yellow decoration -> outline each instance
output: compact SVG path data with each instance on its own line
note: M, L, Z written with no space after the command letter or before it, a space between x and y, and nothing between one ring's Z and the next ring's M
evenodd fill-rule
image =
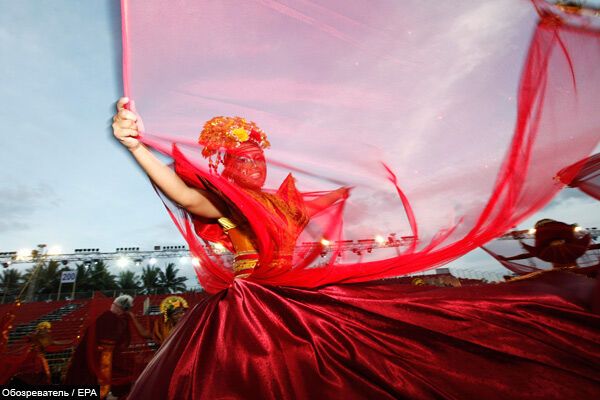
M424 280L421 278L415 278L411 281L412 285L421 286L426 284Z
M47 321L43 321L43 322L38 323L36 327L37 330L46 329L51 329L51 323Z
M249 139L249 135L247 131L243 128L238 128L231 131L231 133L237 137L240 142L245 142Z
M208 158L210 168L216 173L219 164L223 163L223 156L226 152L234 149L238 147L243 143L253 143L263 150L271 146L267 139L266 134L253 122L240 117L233 117L217 116L206 122L198 139L198 143L204 146L202 153L203 157Z
M178 308L182 308L186 309L190 307L187 302L183 297L177 296L169 296L163 300L160 304L160 310L164 317L165 321L167 320L167 315L170 310L174 310Z

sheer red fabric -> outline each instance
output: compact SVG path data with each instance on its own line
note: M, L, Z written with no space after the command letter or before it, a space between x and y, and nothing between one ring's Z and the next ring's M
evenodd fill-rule
M558 171L589 155L597 144L600 115L595 111L600 85L600 34L589 18L563 12L541 2L464 2L458 3L312 1L201 2L123 1L124 87L144 121L142 141L169 156L177 173L189 184L216 194L227 202L230 213L243 216L251 228L261 263L247 280L233 280L229 256L210 243L232 247L215 222L201 220L164 198L167 208L200 263L197 270L200 283L213 294L187 314L137 381L129 398L588 398L598 392L598 317L593 313L598 287L595 279L563 271L549 272L523 282L456 288L417 287L391 282L363 283L441 265L495 238L547 203L562 186L554 178ZM273 148L266 153L269 175L264 192L250 192L211 170L195 140L204 122L216 115L239 115L256 122L269 136ZM401 246L360 256L342 252L343 242L391 232L406 238ZM318 210L302 232L285 209L303 207L340 186L353 187L350 196ZM290 262L281 263L281 249L293 245L297 250ZM265 206L264 193L281 200L275 210Z
M484 398L489 399L590 399L600 390L598 375L600 344L597 333L600 317L591 313L595 280L573 273L553 271L530 281L456 288L413 286L394 282L328 286L320 289L286 288L260 285L247 281L236 281L231 288L212 296L189 312L139 378L128 399L191 399L205 398L284 399L307 398L382 399Z
M225 196L250 223L260 252L262 266L249 279L259 283L305 287L344 282L361 282L428 269L452 260L502 234L547 203L562 186L553 179L560 170L589 155L597 143L600 115L596 109L600 83L600 35L591 18L570 14L536 0L536 9L521 1L448 5L418 2L374 2L351 4L334 0L313 3L308 1L198 2L138 1L123 0L124 86L144 121L143 141L173 158L178 172L194 185L212 188ZM350 198L317 215L298 237L298 243L313 242L286 269L268 269L280 240L289 226L229 181L210 172L195 141L204 122L215 115L240 115L252 120L268 133L273 149L266 152L270 171L266 187L277 188L290 171L295 174L302 202L343 185L353 187ZM169 209L201 265L197 268L200 283L211 293L230 286L233 276L227 258L205 247L205 240L227 244L222 235L172 204ZM393 232L413 238L396 253L382 251L365 258L338 251L335 243ZM320 259L322 237L335 245L328 257ZM527 49L527 32L534 24L537 9L541 17Z
M570 166L559 172L558 177L562 182L570 187L577 188L595 199L600 200L600 153L599 153L578 162Z

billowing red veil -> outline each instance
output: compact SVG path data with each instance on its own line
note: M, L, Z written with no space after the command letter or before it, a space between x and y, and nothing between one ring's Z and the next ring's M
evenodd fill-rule
M596 16L574 13L577 7L554 6L538 0L436 2L412 1L285 0L215 1L123 0L125 94L133 99L144 122L143 141L173 159L174 169L190 184L220 194L251 226L261 260L250 278L233 280L231 257L218 248L231 248L231 242L213 222L201 220L164 198L168 210L200 263L196 270L202 287L214 294L189 311L134 384L130 398L366 398L588 398L598 391L598 317L593 314L595 281L561 269L537 278L505 284L443 288L397 284L393 281L368 282L440 266L497 237L546 204L565 185L556 174L592 154L600 136L600 32ZM256 123L269 136L267 188L279 206L269 208L261 194L247 192L211 170L196 140L205 121L220 115L243 117ZM341 186L352 187L349 197L317 210L306 227L288 218L303 206ZM292 262L279 263L277 258L299 234Z
M600 153L597 153L576 163L571 165L560 171L557 177L564 183L571 187L578 189L597 200L600 200Z
M190 184L217 190L237 205L255 233L263 265L269 264L281 230L288 229L259 203L229 181L210 172L196 140L205 121L216 115L241 116L257 123L269 136L267 187L276 190L290 171L304 196L288 201L300 203L342 186L353 187L349 198L319 212L299 236L297 254L290 267L278 269L259 268L249 279L258 283L312 288L329 283L362 282L419 271L442 265L497 237L545 205L565 185L554 177L564 168L592 154L600 133L598 102L600 90L600 30L595 17L566 12L543 1L454 2L310 0L202 1L141 1L123 0L124 87L144 121L143 141L172 158L176 169ZM230 286L233 276L226 258L216 253L208 244L218 242L230 248L227 238L165 199L168 208L200 264L196 269L200 283L211 293ZM390 233L395 233L398 247L391 246L365 255L337 248L346 241L382 236L387 241ZM320 240L327 239L332 247L324 250Z

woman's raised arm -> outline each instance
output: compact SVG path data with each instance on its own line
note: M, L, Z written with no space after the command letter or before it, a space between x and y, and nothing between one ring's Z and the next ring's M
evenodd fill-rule
M114 117L112 126L114 135L131 153L135 159L154 184L158 186L167 197L195 215L207 218L218 218L224 216L218 207L223 207L219 199L202 190L188 186L173 170L163 163L145 146L138 139L139 134L138 127L138 115L124 107L129 103L129 98L123 97L117 103L117 112Z

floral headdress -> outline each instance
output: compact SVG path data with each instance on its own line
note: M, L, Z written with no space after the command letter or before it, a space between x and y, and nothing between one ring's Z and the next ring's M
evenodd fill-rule
M47 321L43 321L43 322L38 323L36 327L36 330L49 329L47 330L51 329L51 323Z
M160 305L160 310L164 317L165 323L168 318L175 310L180 309L185 309L189 308L187 301L183 297L177 296L169 296L162 301Z
M424 280L421 278L414 278L413 280L412 278L411 284L417 286L421 286L426 284Z
M202 153L203 157L208 158L210 170L216 173L219 165L224 163L224 154L237 148L244 143L252 143L263 149L270 147L270 144L265 133L253 122L240 117L231 117L217 116L206 122L198 139L198 143L204 146Z

